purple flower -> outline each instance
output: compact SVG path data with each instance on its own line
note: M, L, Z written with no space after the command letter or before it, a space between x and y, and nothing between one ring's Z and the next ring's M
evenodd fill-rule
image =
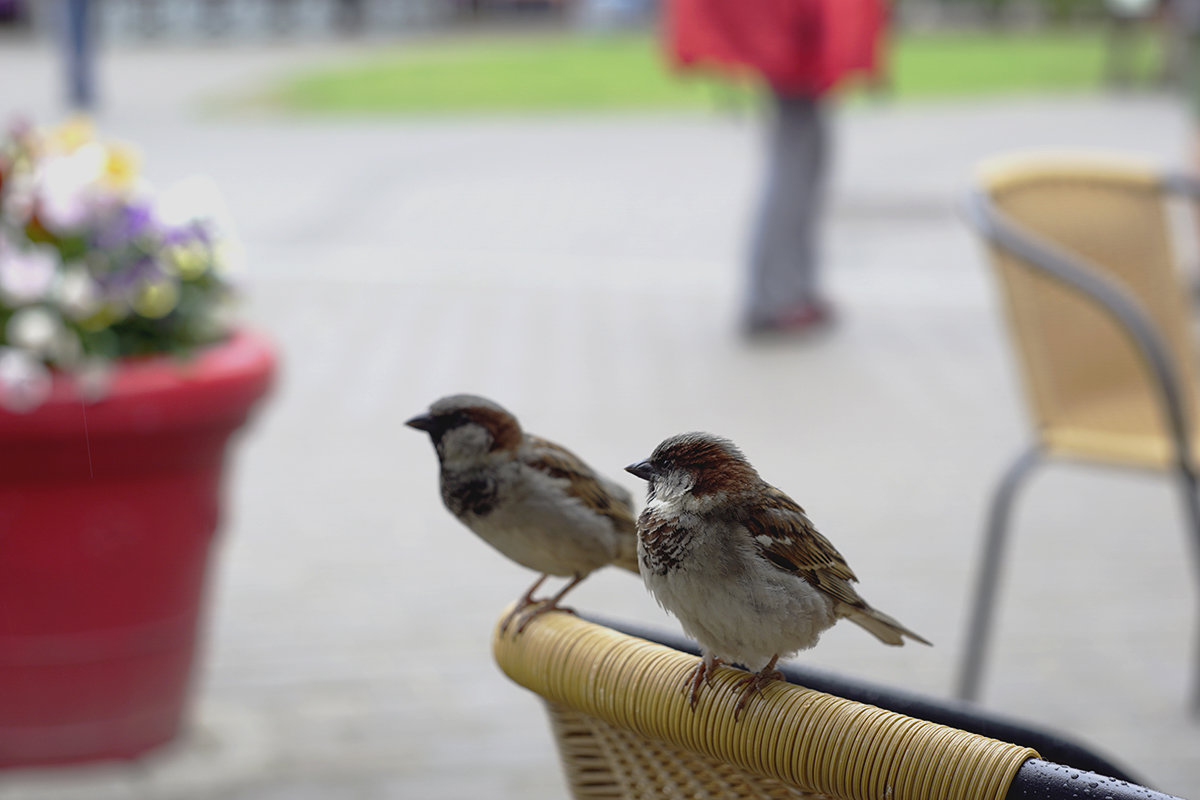
M131 203L114 208L109 218L105 220L105 224L96 226L91 243L93 247L103 250L117 250L141 238L155 233L153 213L150 207Z
M0 197L0 329L0 407L27 410L42 402L49 391L49 366L80 376L86 373L103 377L105 360L133 353L185 350L218 340L228 331L226 312L231 288L224 275L232 225L211 179L191 178L158 195L136 175L136 158L124 147L97 143L86 126L72 125L46 136L30 127L16 128L0 141L0 168L4 169ZM79 381L79 388L94 393L101 390L104 380Z

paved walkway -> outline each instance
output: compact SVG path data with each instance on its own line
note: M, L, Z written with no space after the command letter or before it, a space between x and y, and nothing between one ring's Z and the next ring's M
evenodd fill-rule
M247 315L277 339L285 367L279 391L237 451L213 589L213 613L193 723L181 743L137 765L0 775L0 800L561 797L564 790L539 705L492 666L488 642L493 620L531 577L476 543L440 507L430 446L401 422L440 394L472 389L517 409L532 430L563 441L614 475L671 432L706 428L736 439L767 477L798 497L859 572L865 596L935 642L936 648L885 649L850 625L832 630L805 662L941 696L948 692L959 653L984 506L996 476L1027 435L988 277L953 205L978 157L1021 146L1082 145L1134 150L1181 164L1187 135L1183 115L1165 98L1026 100L956 105L855 107L842 113L826 272L842 324L819 343L748 348L731 335L742 239L757 180L758 131L753 120L707 115L322 122L209 115L205 98L240 89L299 62L343 56L340 51L125 47L105 55L103 129L144 146L148 174L161 184L202 169L222 185L249 252ZM1039 475L1023 499L986 693L986 705L1084 739L1170 792L1200 797L1200 728L1182 710L1194 660L1197 600L1173 487L1153 477L1056 468ZM58 113L56 61L41 46L0 40L0 117L21 110L44 122ZM676 631L631 576L598 574L574 596L579 607Z

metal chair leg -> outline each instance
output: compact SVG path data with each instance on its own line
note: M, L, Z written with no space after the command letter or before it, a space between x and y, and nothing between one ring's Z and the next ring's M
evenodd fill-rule
M1020 455L1005 473L996 491L990 508L984 548L982 555L967 635L967 644L957 681L956 696L964 700L974 701L978 699L980 679L997 587L1005 536L1007 532L1011 507L1017 491L1024 477L1039 461L1042 454L1039 447L1035 446Z
M1200 494L1198 494L1197 478L1189 464L1180 464L1178 468L1183 484L1185 510L1190 530L1193 553L1193 560L1196 566L1198 579L1200 576ZM1200 625L1196 637L1196 652L1194 658L1194 674L1189 705L1191 714L1200 719ZM1200 611L1196 619L1200 624Z

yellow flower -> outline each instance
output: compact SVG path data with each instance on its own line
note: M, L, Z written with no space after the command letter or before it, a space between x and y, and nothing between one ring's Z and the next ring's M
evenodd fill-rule
M132 305L134 311L143 317L151 319L156 319L164 317L172 311L178 303L180 293L177 284L172 281L163 280L144 284L134 297Z
M116 188L128 188L133 185L139 171L140 159L135 149L127 145L112 143L107 146L102 179L110 185Z
M47 137L48 142L53 148L63 152L69 153L94 140L94 128L90 118L81 115L73 117L50 131Z
M208 247L202 242L194 240L184 243L174 244L165 248L165 255L168 263L179 275L185 281L195 280L204 274L207 270L211 261Z

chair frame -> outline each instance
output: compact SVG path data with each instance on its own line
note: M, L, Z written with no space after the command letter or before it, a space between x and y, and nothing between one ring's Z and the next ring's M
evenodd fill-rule
M1086 745L1057 732L1032 726L1024 722L969 704L927 695L848 676L794 661L779 664L779 669L788 682L821 692L980 735L1029 747L1037 751L1042 760L1066 768L1094 773L1131 784L1143 785L1147 782L1140 776ZM701 651L698 645L679 636L622 621L616 621L590 614L582 614L580 619L700 657Z
M1178 477L1200 586L1200 501L1196 469L1191 456L1191 434L1182 382L1170 352L1152 319L1126 291L1090 262L1026 228L998 209L984 189L976 189L967 196L966 213L968 221L987 242L1016 256L1026 266L1086 296L1105 312L1123 331L1147 367L1171 441L1173 462L1167 468ZM991 502L968 629L966 647L958 675L956 693L959 698L972 701L978 700L984 663L1013 502L1032 469L1053 455L1037 442L1019 454L1004 473ZM1163 174L1159 184L1164 196L1175 195L1200 201L1200 179L1180 174ZM1200 717L1200 626L1196 642L1196 668L1190 700L1191 713Z
M1121 800L1173 800L1170 796L1141 785L1103 756L1080 744L961 703L926 697L793 664L783 666L787 682L772 682L747 708L739 722L732 715L738 700L737 671L721 666L694 708L681 688L695 661L696 648L677 637L622 624L557 612L539 617L519 636L495 627L491 646L497 665L512 681L536 694L546 706L570 792L579 799L678 796L759 798L872 797L919 800L937 797L1006 800L1068 798L1081 793Z

